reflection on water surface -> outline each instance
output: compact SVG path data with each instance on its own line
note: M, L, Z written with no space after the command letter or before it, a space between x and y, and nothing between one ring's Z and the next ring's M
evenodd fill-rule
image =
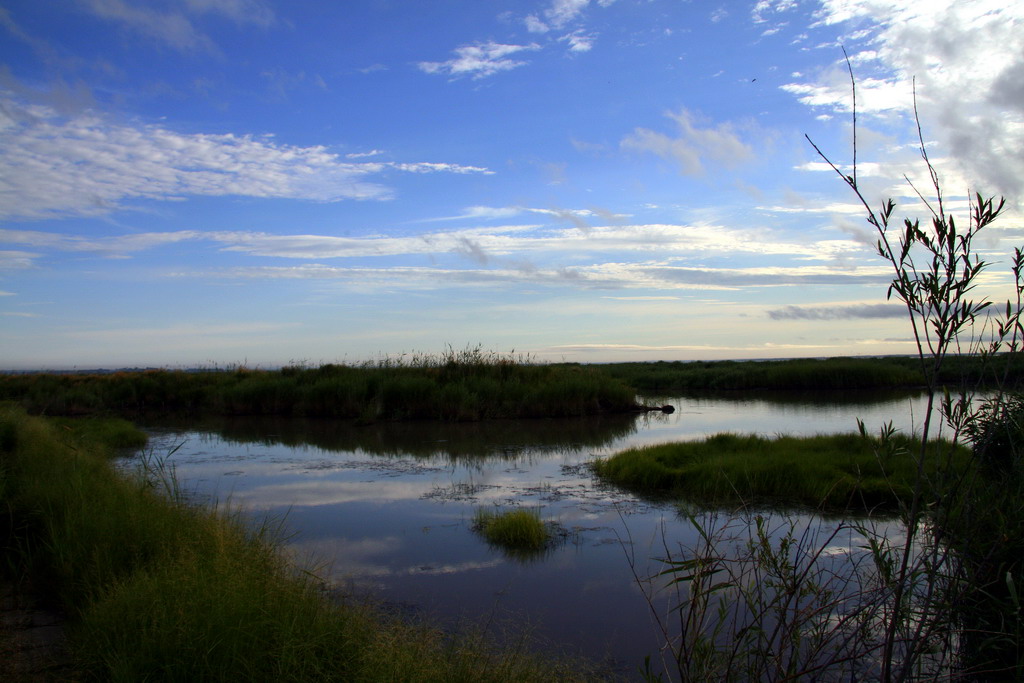
M625 673L634 673L649 653L656 662L661 641L653 625L649 607L630 568L630 559L642 578L662 570L657 558L695 544L695 531L674 505L643 500L596 481L587 466L593 459L635 445L696 438L723 431L775 434L807 434L855 430L858 417L872 430L892 419L896 427L910 432L923 416L924 397L848 397L793 400L648 397L648 402L673 405L676 412L559 420L515 420L460 424L430 422L363 425L340 421L287 419L220 419L177 425L150 425L151 446L158 455L182 444L171 458L184 489L203 499L227 502L258 517L287 515L291 552L322 567L322 574L341 589L369 593L386 604L456 627L459 623L524 624L551 650L587 655ZM566 541L532 562L523 562L487 545L471 528L474 510L481 506L533 506L567 530ZM862 552L863 540L848 532L832 541L838 555ZM834 523L796 512L788 514L800 527ZM665 594L659 609L671 608L671 595Z

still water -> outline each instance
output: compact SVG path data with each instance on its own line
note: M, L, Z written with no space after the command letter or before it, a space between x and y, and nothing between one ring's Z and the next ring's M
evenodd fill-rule
M673 504L644 500L598 482L587 467L592 460L631 446L694 439L720 432L802 435L856 430L857 417L873 432L889 421L907 433L921 426L926 397L854 397L796 400L645 397L647 404L671 404L676 412L566 420L520 420L462 424L416 423L360 425L339 421L287 419L226 419L175 426L150 425L150 447L157 456L177 448L169 458L185 491L199 499L242 510L253 519L282 518L290 535L287 549L341 592L368 595L390 609L453 629L480 624L496 633L527 628L543 650L585 656L612 671L635 673L647 654L657 662L663 641L654 618L670 611L674 596L662 590L649 602L644 591L656 590L664 580L646 581L664 567L658 560L696 543L696 530ZM559 523L561 543L537 559L516 558L490 546L471 529L475 509L492 506L538 507L544 519ZM805 512L774 513L800 526L831 525ZM832 542L855 554L863 540L846 531Z

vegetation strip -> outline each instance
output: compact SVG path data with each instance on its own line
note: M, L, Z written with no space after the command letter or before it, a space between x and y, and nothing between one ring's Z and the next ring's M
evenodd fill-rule
M842 357L819 359L796 359L749 361L667 361L605 364L596 367L642 392L671 394L675 393L766 390L771 391L836 391L922 388L928 385L921 359L915 356L898 357ZM997 375L993 370L992 359L971 354L951 355L935 380L942 384L959 386L966 381L978 386L1020 386L1024 376L1024 356L1009 354L1001 358L1005 363Z
M895 435L885 449L877 439L852 433L806 437L783 436L771 438L754 435L718 434L699 441L663 444L630 449L594 463L595 473L608 481L641 494L682 497L691 503L713 505L753 503L795 504L824 509L893 509L912 495L917 473L916 438ZM966 467L970 457L969 449L936 440L931 448L944 456L929 459L925 471L926 476L935 474L938 467L947 463L946 453L953 452L952 466L957 470Z
M470 350L442 355L387 360L355 366L329 364L314 368L291 366L276 370L237 369L195 372L162 370L97 373L30 373L0 375L0 400L15 400L32 413L52 415L176 413L194 415L272 415L353 418L369 422L377 420L425 419L464 421L492 418L567 417L641 410L632 387L592 367L535 364L526 359Z
M345 680L356 681L411 680L436 681L578 680L593 679L578 663L562 665L523 654L522 648L497 649L476 633L448 634L425 625L412 625L381 616L355 604L340 606L325 599L318 580L284 562L275 545L275 525L268 524L252 533L239 521L187 503L178 493L173 477L155 461L134 479L118 475L108 461L112 433L124 435L123 427L82 429L49 423L9 404L0 406L0 483L6 564L30 576L69 613L73 663L88 678L113 681L162 680Z

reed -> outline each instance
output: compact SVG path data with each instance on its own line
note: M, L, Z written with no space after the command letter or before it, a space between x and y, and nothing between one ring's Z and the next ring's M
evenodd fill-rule
M531 655L518 648L498 648L478 631L452 634L424 624L409 624L386 618L350 598L344 605L327 599L317 577L286 562L279 550L281 524L270 521L254 530L239 519L189 504L181 494L166 463L151 457L133 478L117 474L109 463L109 431L93 430L94 437L84 438L8 404L0 407L0 487L6 504L2 508L5 555L21 577L28 577L70 614L74 663L84 678L109 681L254 680L316 681L339 680L507 681L592 680L590 672L578 662L557 663Z
M888 425L882 429L873 450L882 469L893 459L910 457L911 474L888 473L886 479L896 495L902 531L894 537L860 522L841 522L865 540L863 559L851 573L832 573L832 536L804 541L789 530L776 542L759 518L755 538L739 539L739 558L729 557L718 550L729 542L710 525L693 519L701 541L664 561L668 567L659 575L681 590L674 609L683 637L664 631L679 680L877 680L886 683L914 680L1021 680L1024 667L1021 556L1022 537L1020 383L1024 337L1024 249L1016 248L1010 261L1011 289L1005 304L976 294L987 267L973 241L1003 213L1004 198L968 196L966 221L948 213L939 174L929 157L915 103L919 150L930 180L930 190L911 185L931 219L895 218L896 201L889 199L872 208L858 181L856 81L848 58L853 103L853 165L840 168L811 141L811 145L859 199L875 232L877 253L892 270L886 297L905 306L917 352L914 359L928 400L920 432L908 443ZM719 627L731 614L745 617L737 631ZM661 478L680 488L684 483L664 464ZM945 433L951 442L943 446L933 437ZM992 392L979 406L978 389ZM741 530L752 526L731 514ZM965 456L961 442L974 447Z

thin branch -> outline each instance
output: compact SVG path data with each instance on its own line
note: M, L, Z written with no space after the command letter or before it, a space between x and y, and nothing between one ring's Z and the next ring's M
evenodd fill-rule
M841 46L850 76L851 83L852 103L852 133L853 161L852 180L851 184L856 190L857 184L857 108L856 83L851 61L848 54L845 49L845 46Z

